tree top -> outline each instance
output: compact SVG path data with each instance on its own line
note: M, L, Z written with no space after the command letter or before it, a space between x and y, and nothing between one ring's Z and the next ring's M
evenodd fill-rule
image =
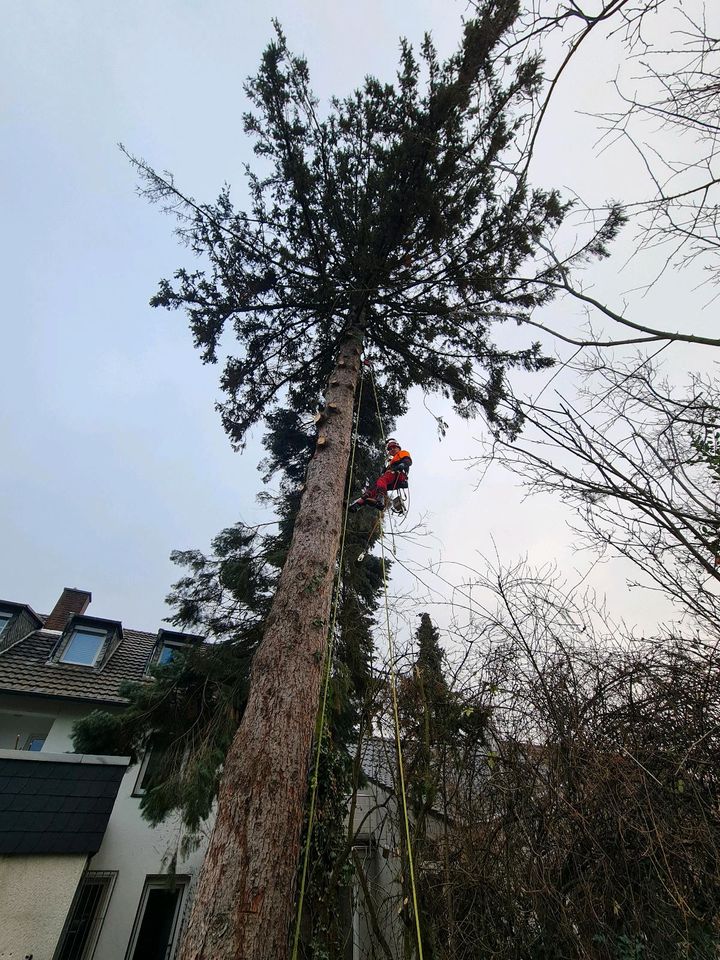
M483 410L494 424L512 431L518 422L499 406L508 395L506 372L515 365L530 370L550 365L536 342L514 351L497 349L489 335L492 324L508 319L521 323L530 310L549 296L548 288L516 279L520 265L532 259L543 237L558 226L565 210L556 192L532 190L511 157L528 105L542 80L538 58L509 61L497 57L498 43L517 17L516 0L492 0L466 26L457 52L443 63L427 35L418 53L402 40L399 68L392 84L370 77L349 96L333 98L324 112L312 92L307 62L290 51L280 25L245 90L252 108L243 118L258 161L246 170L250 194L248 210L236 210L226 184L215 203L202 204L178 190L170 174L160 175L142 161L132 158L144 181L143 192L179 217L179 235L203 263L197 270L179 269L172 280L162 280L152 305L184 309L205 363L223 358L221 417L232 440L241 445L249 429L283 402L308 411L323 392L341 342L355 329L373 359L388 420L405 411L407 391L414 386L448 396L461 416L470 417Z

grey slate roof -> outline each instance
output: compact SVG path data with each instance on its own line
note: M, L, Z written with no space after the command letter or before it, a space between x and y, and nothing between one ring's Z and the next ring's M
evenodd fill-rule
M361 748L361 765L366 776L379 785L392 792L395 787L397 759L395 744L393 740L377 736L372 736L363 741Z
M50 658L60 635L56 632L40 629L7 649L0 651L0 692L29 694L98 702L122 704L126 702L118 693L122 680L142 680L157 637L155 633L123 629L123 639L106 662L98 668L60 662Z
M16 752L4 750L0 753L0 854L95 854L100 847L120 784L129 758L92 758L79 755L27 755L19 759Z

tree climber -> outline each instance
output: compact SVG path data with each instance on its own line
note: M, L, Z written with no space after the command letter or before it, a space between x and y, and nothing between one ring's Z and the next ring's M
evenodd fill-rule
M350 504L348 510L353 513L366 505L374 507L380 510L384 510L388 490L393 491L408 488L408 472L412 462L409 452L402 449L399 443L393 438L389 438L386 444L386 450L389 459L384 473L376 480L374 484L366 489L361 496Z

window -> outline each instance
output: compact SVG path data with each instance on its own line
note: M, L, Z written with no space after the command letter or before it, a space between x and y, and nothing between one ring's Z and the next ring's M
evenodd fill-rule
M157 664L167 664L173 661L180 655L184 654L187 649L187 645L178 643L169 643L165 642L160 648L157 658Z
M41 751L45 741L45 736L30 736L27 741L24 748L27 751L37 752Z
M148 877L141 898L132 934L126 955L126 960L171 960L178 936L182 902L188 878L176 878L171 887L169 877Z
M13 614L6 611L0 611L0 636L1 636L5 628L12 618Z
M63 932L53 960L90 960L101 929L116 874L111 872L87 871L80 882Z
M143 796L148 789L154 785L161 767L163 752L160 750L147 750L144 755L141 763L136 783L132 796Z
M160 666L166 666L175 662L180 658L188 656L196 646L201 646L206 638L201 636L188 634L179 631L162 628L158 632L156 643L148 663L148 668L152 675L152 668Z
M176 657L177 648L167 645L162 645L158 658L158 664L166 664L171 662Z
M61 657L62 662L91 666L96 663L107 635L105 631L79 627L74 629Z

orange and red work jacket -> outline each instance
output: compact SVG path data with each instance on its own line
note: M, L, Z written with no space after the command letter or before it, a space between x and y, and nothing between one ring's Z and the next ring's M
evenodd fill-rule
M405 466L409 467L412 463L412 459L409 452L405 450L399 450L388 462L386 469L391 471L396 472L395 465L401 461L406 459L410 462ZM406 472L406 468L401 467L400 472Z

